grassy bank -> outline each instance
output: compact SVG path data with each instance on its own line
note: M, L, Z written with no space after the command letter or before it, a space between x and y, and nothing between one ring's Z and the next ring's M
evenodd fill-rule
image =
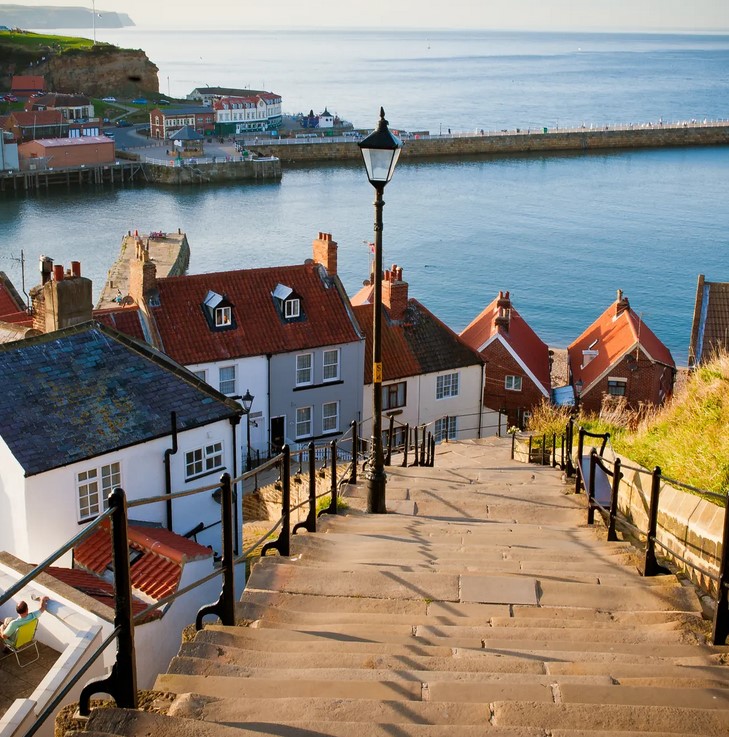
M613 450L648 468L660 466L664 475L698 488L722 494L729 493L729 434L726 429L729 425L729 352L725 352L709 363L692 372L685 383L665 407L640 413L628 410L620 404L606 405L600 415L580 415L575 422L593 432L610 432ZM547 434L551 438L552 433L562 434L570 413L565 409L543 405L534 412L530 421L529 430L537 435Z

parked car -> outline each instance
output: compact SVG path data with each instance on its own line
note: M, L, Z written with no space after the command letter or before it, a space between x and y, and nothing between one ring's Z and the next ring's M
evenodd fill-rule
M145 105L149 102L144 98L136 98L131 100L131 103L141 105Z
M104 102L113 103L117 102L117 99L115 97L111 96L107 97L102 98L103 103Z
M105 134L104 135L109 138L114 138L115 134L113 131L107 131L103 133Z
M9 93L4 95L3 100L9 102L17 102L17 97Z
M167 105L171 104L169 100L164 99L160 99L158 102L159 105Z
M117 121L115 125L118 127L131 127L131 123L125 119L121 119Z

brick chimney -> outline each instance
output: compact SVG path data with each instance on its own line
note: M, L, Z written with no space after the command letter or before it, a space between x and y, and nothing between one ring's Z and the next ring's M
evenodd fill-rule
M337 273L337 242L333 241L330 233L318 232L318 238L313 241L313 260L317 263L323 265L330 276L335 276Z
M511 305L509 293L500 291L497 300L497 314L494 320L494 324L497 329L503 329L503 331L508 333L510 324L510 315Z
M41 284L33 288L30 292L33 320L33 328L41 332L46 333L75 325L92 319L92 281L82 276L80 262L72 261L71 268L65 271L61 264L53 265L52 260L46 257L41 257Z
M408 303L408 284L402 280L402 269L393 264L390 270L386 270L383 275L382 290L382 302L388 308L391 320L398 322L403 320Z
M150 259L148 245L143 242L141 238L137 238L135 249L135 257L130 261L129 274L129 295L138 305L142 304L145 297L148 293L156 288L156 264Z
M624 295L622 290L618 289L617 292L617 297L615 307L615 316L616 318L625 311L630 309L628 298Z

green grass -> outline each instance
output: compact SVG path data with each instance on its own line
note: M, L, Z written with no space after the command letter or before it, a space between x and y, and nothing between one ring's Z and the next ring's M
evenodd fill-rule
M49 49L61 51L74 50L89 50L94 46L93 40L79 37L60 36L56 35L27 32L7 31L0 31L0 43L40 52Z

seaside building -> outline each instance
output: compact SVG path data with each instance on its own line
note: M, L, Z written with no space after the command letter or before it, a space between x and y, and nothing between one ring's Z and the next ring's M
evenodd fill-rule
M20 144L18 149L20 168L24 170L38 170L52 168L79 167L84 166L113 163L116 157L114 141L105 135L68 138L56 138L32 140Z
M408 283L402 280L402 269L394 265L384 272L382 286L382 389L383 429L387 428L387 421L393 416L394 444L405 442L405 426L416 427L427 425L437 441L480 437L483 431L491 435L497 432L498 419L494 413L484 412L481 398L483 387L483 360L458 335L443 323L422 304L408 295ZM355 315L366 337L364 369L364 397L372 397L372 375L373 285L369 284L361 289L352 299ZM362 437L370 437L372 430L372 405L363 408Z
M244 96L226 96L214 99L211 104L215 112L216 133L222 135L231 135L242 134L253 131L265 131L278 129L282 121L281 96L266 91Z
M12 135L12 140L19 143L40 138L49 138L64 137L68 136L69 124L60 111L51 110L43 111L12 111L4 118L3 129Z
M211 108L199 106L188 106L185 107L155 108L149 112L150 132L150 137L157 139L169 139L174 133L187 126L203 136L211 136L215 130L215 115Z
M20 99L28 98L35 94L45 93L47 89L47 85L43 76L31 75L14 75L11 80L11 86L10 90L13 95Z
M599 412L606 397L623 398L628 408L637 409L643 404L661 405L672 394L676 370L675 363L669 350L647 326L640 315L635 313L622 291L618 289L616 301L568 347L570 380L581 408L589 412Z
M94 107L88 97L81 95L74 95L59 93L49 93L43 95L32 97L26 102L24 108L26 112L52 110L56 110L62 113L64 119L68 121L84 121L95 117Z
M473 349L479 353L485 362L485 372L483 402L486 407L507 414L509 424L523 429L533 407L549 397L551 388L549 348L530 327L513 305L508 291L500 293L459 335Z
M215 100L225 97L246 97L263 93L266 91L246 88L208 87L202 87L194 89L186 96L188 100L196 100L201 101L204 105L211 106Z
M688 357L689 369L696 366L709 359L719 351L729 349L729 282L712 282L705 279L704 274L699 274Z

